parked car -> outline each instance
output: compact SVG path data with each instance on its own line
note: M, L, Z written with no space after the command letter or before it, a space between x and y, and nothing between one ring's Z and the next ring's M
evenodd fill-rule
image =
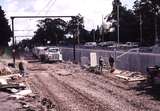
M106 42L102 42L98 43L98 46L105 47L106 46L110 46L114 44L116 42L112 41L108 41Z
M140 47L139 50L140 52L147 53L152 53L153 49L153 47Z
M83 45L86 47L96 47L97 45L97 43L95 42L87 42Z
M135 48L138 47L138 43L134 42L126 42L126 46L129 47Z

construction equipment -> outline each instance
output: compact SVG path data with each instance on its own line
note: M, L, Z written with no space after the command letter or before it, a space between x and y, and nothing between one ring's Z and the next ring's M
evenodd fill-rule
M148 77L148 81L153 84L160 84L160 66L154 65L156 66L153 66L147 67Z

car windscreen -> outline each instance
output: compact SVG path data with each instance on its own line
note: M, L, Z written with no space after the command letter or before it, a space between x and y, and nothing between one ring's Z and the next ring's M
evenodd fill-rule
M58 49L48 49L48 52L58 52L60 50Z

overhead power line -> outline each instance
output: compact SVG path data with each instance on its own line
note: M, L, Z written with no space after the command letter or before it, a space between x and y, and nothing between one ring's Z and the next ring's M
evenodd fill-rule
M53 8L54 4L55 6L56 0L53 1L55 2L52 2L52 3L48 9L46 13L47 15L48 13L52 6Z
M49 0L45 6L41 9L42 10L38 12L40 13L37 13L38 16L41 12L42 11L46 9L44 8L47 8L52 1L53 0Z
M34 31L32 30L13 30L16 31Z
M53 18L59 17L60 18L71 17L75 17L73 16L11 16L11 19L16 18L25 18L23 19L28 18L43 18L52 17L50 18L54 17Z
M48 0L47 4L35 15L40 15L40 14L44 9L45 11L48 6L52 1L53 0ZM31 26L32 25L28 24L27 28L30 28ZM30 32L26 33L29 34L29 33ZM45 0L43 0L43 1L44 1Z
M21 38L30 38L34 36L32 35L28 35L22 36L24 35L19 35L14 37L18 38L16 37Z

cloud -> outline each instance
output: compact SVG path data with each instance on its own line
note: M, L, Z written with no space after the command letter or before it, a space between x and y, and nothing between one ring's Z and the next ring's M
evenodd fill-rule
M90 28L91 29L93 25L91 24L94 24L94 26L99 25L101 22L102 15L104 15L110 12L112 7L112 1L110 0L71 0L63 1L65 0L57 0L54 4L54 0L6 0L6 4L7 4L5 8L8 18L9 16L18 15L57 15L77 15L79 12L83 17L84 15L85 24L86 28ZM89 20L89 24L88 22ZM50 4L47 4L48 3Z
M112 9L112 1L114 0L5 0L2 5L2 7L5 11L8 18L8 20L10 16L14 16L31 15L76 15L79 13L84 17L85 27L85 28L89 30L93 28L95 28L102 23L102 16L104 16L110 13ZM15 21L15 29L20 29L25 30L26 28L31 29L35 29L36 25L36 24L35 20L27 19L21 20L19 19ZM128 1L132 1L133 3L133 0L121 0L124 2L128 3ZM33 31L32 33L30 32L29 34L33 34ZM24 32L22 32L23 34L24 36ZM20 34L19 31L18 34Z

